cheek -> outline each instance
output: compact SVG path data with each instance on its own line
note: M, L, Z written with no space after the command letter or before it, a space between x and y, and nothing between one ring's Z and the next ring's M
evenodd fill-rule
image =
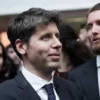
M48 54L50 50L50 45L43 43L45 44L40 44L36 46L36 51L40 54L44 54L44 53Z

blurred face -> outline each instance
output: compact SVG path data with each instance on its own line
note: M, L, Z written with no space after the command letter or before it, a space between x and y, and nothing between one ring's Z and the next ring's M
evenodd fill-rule
M87 28L88 34L92 34L92 47L93 51L97 54L100 54L100 10L97 10L92 12L88 15L87 20Z
M9 49L8 47L7 54L16 65L20 65L21 61L19 57L17 55L12 47L10 47Z
M1 45L0 47L0 70L1 70L3 63L3 53Z
M91 34L88 34L86 29L84 28L80 30L79 37L79 41L83 43L89 48L91 48Z
M35 69L37 71L47 72L52 71L58 68L59 66L60 60L61 48L62 46L59 40L59 32L57 27L55 23L49 23L46 27L45 25L38 28L37 29L36 33L32 35L29 41L29 43L26 50L26 56L28 60L28 61Z

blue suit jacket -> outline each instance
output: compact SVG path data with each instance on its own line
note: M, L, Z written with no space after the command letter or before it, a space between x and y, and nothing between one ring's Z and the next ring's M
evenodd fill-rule
M100 100L99 95L99 91L98 82L97 73L96 58L93 59L86 63L78 67L72 71L68 74L68 79L72 81L77 83L78 84L79 84L84 94L87 98L87 100Z
M13 79L5 82L4 82L0 84L0 100L40 100L40 98L36 92L27 81L24 77L21 72ZM57 93L59 96L60 100L85 100L85 98L81 92L81 90L72 82L68 81L55 77L54 78L54 82L55 88L57 92Z

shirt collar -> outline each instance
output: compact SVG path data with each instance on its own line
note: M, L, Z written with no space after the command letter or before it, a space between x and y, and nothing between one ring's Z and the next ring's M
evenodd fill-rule
M31 85L35 90L36 91L40 89L45 85L51 83L53 84L53 73L52 75L52 79L49 81L43 79L30 72L26 69L25 69L23 65L22 69L22 73L26 79Z
M96 61L97 65L97 67L100 67L100 55L97 55Z

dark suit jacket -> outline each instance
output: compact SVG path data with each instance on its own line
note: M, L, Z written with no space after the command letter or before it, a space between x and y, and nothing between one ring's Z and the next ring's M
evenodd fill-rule
M21 72L13 79L5 82L4 82L0 84L0 100L40 100L40 98L36 92L27 81L24 77ZM77 86L76 85L76 84L70 81L66 81L62 79L60 79L56 77L54 77L54 82L55 88L59 96L60 100L86 100L83 96L81 92Z
M68 79L75 82L80 85L83 91L83 92L87 98L87 100L100 100L99 95L98 79L97 74L96 59L96 58L95 58L90 61L80 66L73 70L69 73L68 74Z

